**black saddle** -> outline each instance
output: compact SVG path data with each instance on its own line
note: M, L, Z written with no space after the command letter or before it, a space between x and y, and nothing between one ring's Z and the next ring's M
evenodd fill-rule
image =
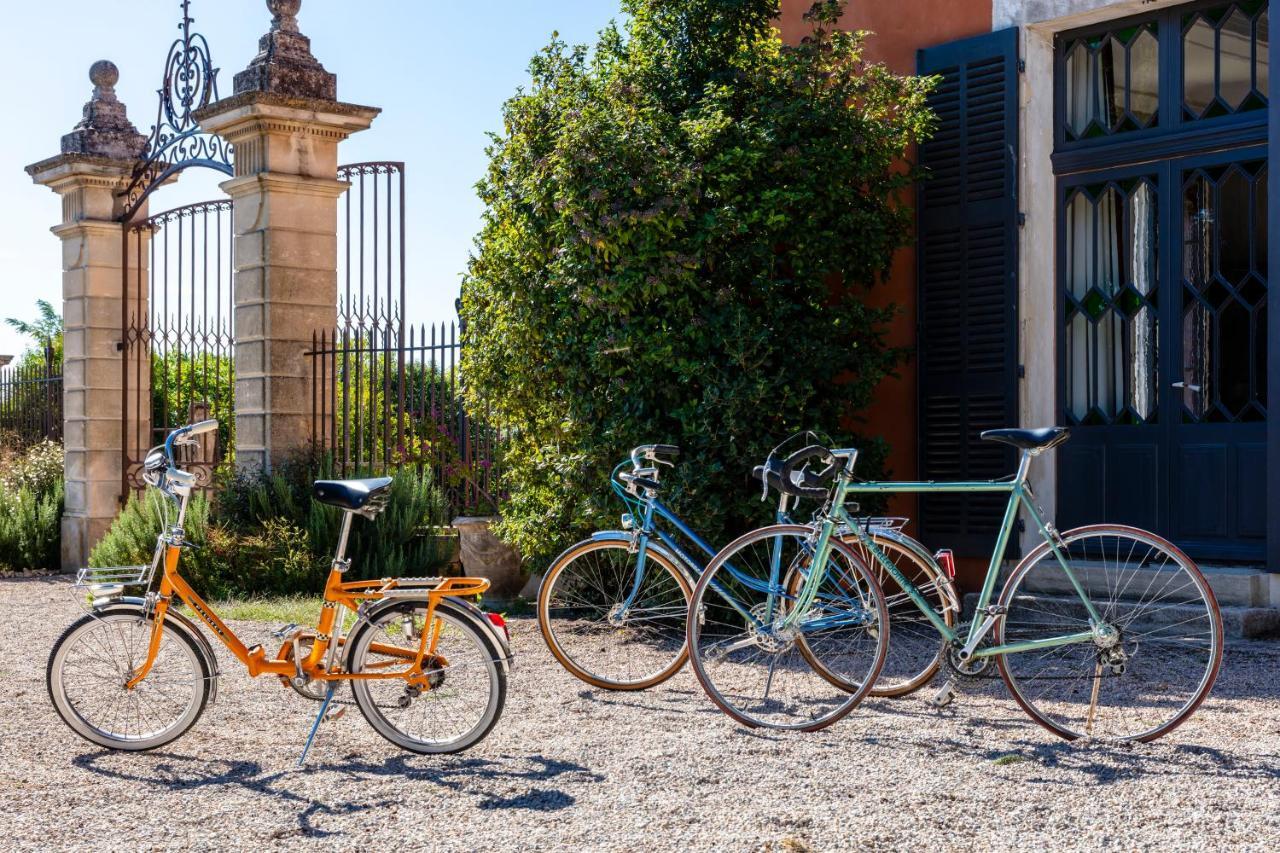
M345 480L326 480L316 481L313 486L313 498L319 502L346 510L360 513L368 518L372 518L385 509L390 497L390 488L393 480L390 476L380 478Z
M1070 429L1063 427L1049 427L1036 429L1021 429L1011 428L988 430L981 433L981 439L1008 444L1020 449L1042 452L1065 442L1070 437Z

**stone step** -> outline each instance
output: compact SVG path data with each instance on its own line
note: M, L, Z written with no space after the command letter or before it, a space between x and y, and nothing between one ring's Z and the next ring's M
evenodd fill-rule
M1227 639L1280 639L1280 607L1263 607L1221 606L1224 634ZM1021 597L1039 608L1061 613L1065 616L1082 620L1086 618L1085 609L1079 598L1073 593L1067 596L1044 594L1033 594ZM1152 618L1144 618L1142 628L1147 629L1175 623L1194 617L1203 610L1193 605L1166 605L1162 603L1161 608L1151 614ZM978 593L969 593L964 596L963 604L965 620L971 620L977 605Z

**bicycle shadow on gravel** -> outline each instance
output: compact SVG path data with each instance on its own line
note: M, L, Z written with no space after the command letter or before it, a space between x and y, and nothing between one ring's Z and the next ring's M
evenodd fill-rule
M473 807L483 810L516 809L551 812L571 807L577 800L562 789L532 786L522 794L511 796L476 789L476 782L492 782L504 790L516 781L545 782L572 773L581 781L604 782L604 777L580 765L536 755L525 758L503 757L503 761L479 758L457 759L396 755L380 763L361 760L352 754L341 762L313 764L298 770L265 771L259 761L214 759L168 753L122 754L104 750L81 754L72 760L73 766L103 778L152 785L174 791L235 788L281 804L301 807L296 816L298 835L317 838L343 834L317 826L317 818L345 816L405 805L402 797L377 798L366 802L328 802L293 791L287 784L292 780L328 772L356 782L379 777L430 783L475 801ZM121 766L112 766L112 759L120 759ZM420 766L413 762L437 762Z

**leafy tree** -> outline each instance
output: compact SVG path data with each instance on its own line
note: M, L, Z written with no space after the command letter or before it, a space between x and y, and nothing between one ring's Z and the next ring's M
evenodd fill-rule
M477 187L487 209L463 289L464 345L462 371L472 405L485 405L510 432L504 464L503 534L537 564L584 532L615 517L604 483L612 465L634 444L668 441L685 450L664 494L715 543L767 515L746 476L777 441L800 428L817 428L859 442L869 471L883 463L883 444L851 436L876 387L904 354L885 345L885 327L894 310L871 308L863 299L910 235L911 213L898 199L916 177L903 155L931 126L925 99L931 81L897 75L863 58L863 35L834 28L845 0L817 2L808 14L813 33L799 46L785 46L773 26L779 0L622 0L626 22L603 30L593 51L554 40L530 62L531 84L504 104L504 130L491 138L488 173Z
M38 314L36 319L28 321L10 317L5 319L5 323L23 335L33 339L37 345L28 348L21 358L23 366L44 367L46 359L46 349L50 350L55 373L61 371L63 344L63 319L48 301L37 298L36 303Z

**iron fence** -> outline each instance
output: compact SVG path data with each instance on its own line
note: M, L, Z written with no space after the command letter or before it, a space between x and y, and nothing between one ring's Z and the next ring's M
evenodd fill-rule
M45 440L61 441L63 432L63 382L60 363L51 348L46 348L42 355L0 369L0 447L12 450L21 450Z
M334 330L315 333L310 354L312 375L311 430L314 450L329 460L336 475L381 474L409 466L431 470L446 494L453 514L488 512L493 508L500 476L496 451L501 433L488 419L467 410L460 393L458 362L460 347L456 322L405 327L397 314L365 312L360 320Z

